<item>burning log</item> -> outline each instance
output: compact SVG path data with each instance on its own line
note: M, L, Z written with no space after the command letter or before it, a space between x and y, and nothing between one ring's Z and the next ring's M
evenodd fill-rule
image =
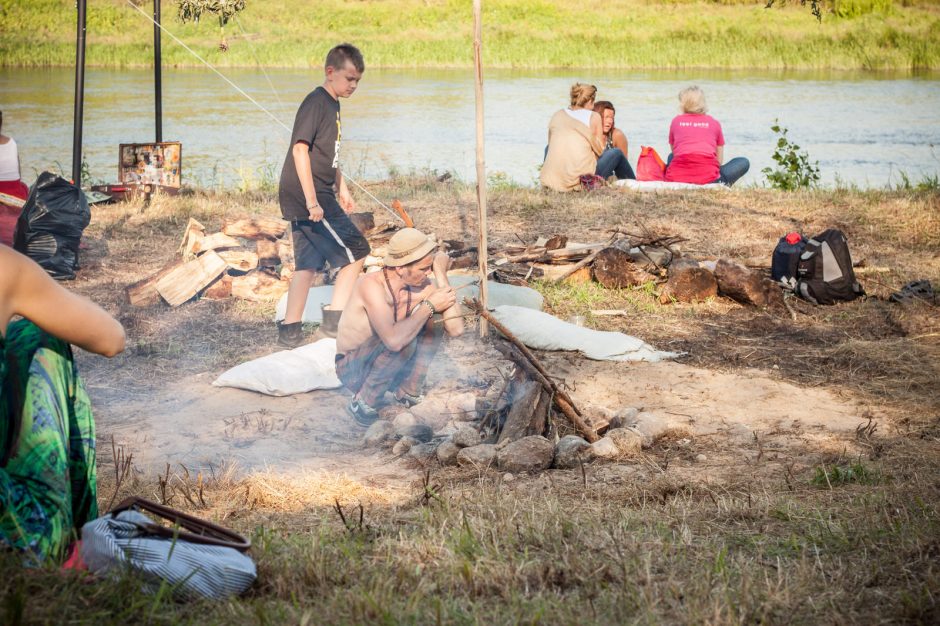
M531 435L543 435L546 431L551 403L551 397L541 384L529 378L523 368L518 368L510 382L510 407L497 442L512 441Z
M471 309L485 319L510 342L523 357L514 361L523 368L550 393L555 404L561 411L584 436L590 442L596 441L599 437L583 420L579 411L570 396L556 385L535 355L500 322L493 317L476 299L470 302Z

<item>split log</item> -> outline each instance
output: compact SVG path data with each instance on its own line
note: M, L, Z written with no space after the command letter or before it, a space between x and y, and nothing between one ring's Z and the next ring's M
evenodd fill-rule
M526 286L528 280L542 277L544 273L542 269L536 267L530 264L520 264L506 263L496 267L493 276L496 281L501 283Z
M227 274L223 274L218 280L210 285L203 293L202 297L211 300L223 300L229 298L232 292L232 287L233 277Z
M524 368L518 368L513 378L510 382L509 392L509 402L510 408L499 435L498 443L506 441L514 441L530 435L543 435L546 428L550 403L550 396L541 384L526 377Z
M185 228L179 251L184 258L193 256L200 241L205 235L205 226L193 218L189 218L186 228Z
M289 237L285 237L276 241L277 252L281 265L288 268L293 271L295 262L293 252L292 239Z
M264 267L274 267L280 263L277 243L268 239L258 239L256 242L256 251L258 258L258 265Z
M215 251L210 251L173 269L157 282L156 288L161 297L171 306L178 306L198 295L198 293L225 272L227 266L224 260Z
M198 254L211 250L216 250L230 248L237 248L242 245L238 240L221 232L204 237L196 243L193 253Z
M369 212L358 212L356 213L349 214L349 218L357 229L364 235L375 228L375 221L373 213Z
M612 246L599 251L593 262L593 275L596 280L605 287L619 289L641 285L655 278L636 265L630 254L617 247Z
M257 239L261 238L278 239L286 232L288 223L280 218L259 216L252 218L245 218L231 221L226 220L222 230L225 234L234 237L240 237L248 239Z
M280 280L277 276L261 270L256 270L242 276L235 276L232 280L232 296L252 301L269 301L279 299L287 290L290 283Z
M172 261L155 273L145 278L126 287L125 292L129 303L133 306L140 307L151 306L161 301L160 295L157 290L156 283L174 269L183 265L184 261Z
M241 272L248 272L258 267L258 253L243 249L241 250L233 250L221 251L218 254L228 266L233 270Z
M717 280L718 292L723 295L743 304L762 306L767 304L767 292L763 283L763 277L757 272L750 270L744 266L728 259L719 259L716 264L714 273Z

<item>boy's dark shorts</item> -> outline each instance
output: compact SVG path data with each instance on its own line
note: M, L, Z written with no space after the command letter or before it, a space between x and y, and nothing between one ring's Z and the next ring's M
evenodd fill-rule
M291 226L296 270L306 270L323 271L327 263L333 270L343 267L368 255L371 250L368 242L341 208L333 195L317 194L317 201L324 211L324 218L318 222L307 220L291 220Z

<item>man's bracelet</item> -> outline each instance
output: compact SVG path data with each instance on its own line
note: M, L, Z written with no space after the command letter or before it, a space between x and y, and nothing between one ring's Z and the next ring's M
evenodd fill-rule
M426 300L422 300L420 304L424 304L428 306L430 308L432 316L438 313L434 306L429 300L425 299Z

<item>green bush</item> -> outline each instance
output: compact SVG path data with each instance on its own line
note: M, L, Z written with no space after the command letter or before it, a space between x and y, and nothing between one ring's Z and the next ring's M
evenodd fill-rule
M762 171L773 189L792 190L815 187L820 179L818 161L811 163L807 151L799 152L800 146L787 140L787 129L778 125L780 121L776 120L771 129L780 136L777 142L777 147L771 158L778 164L776 170L766 166Z
M834 0L832 12L835 16L842 18L854 18L873 13L883 14L892 12L894 3L893 0Z

